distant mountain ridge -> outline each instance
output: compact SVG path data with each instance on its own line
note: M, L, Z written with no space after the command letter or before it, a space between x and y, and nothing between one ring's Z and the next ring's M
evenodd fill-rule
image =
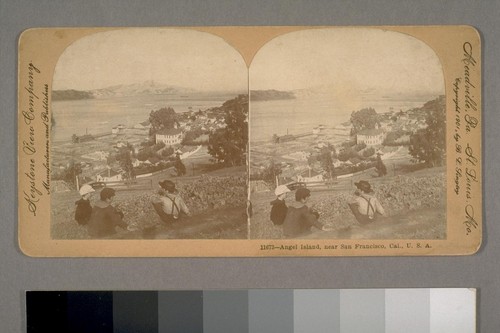
M181 96L199 93L199 92L193 89L170 85L160 84L151 80L138 83L123 85L117 85L99 89L79 91L80 90L56 90L52 91L52 98L54 101L61 100L74 100L98 98L135 96L142 95L155 95L164 94L179 95Z
M251 90L250 92L251 100L255 101L276 100L295 99L295 96L293 92L287 91L280 91L272 89L273 90Z
M71 90L56 90L52 91L52 95L51 96L53 101L64 100L77 100L90 99L94 98L92 94L93 93L91 93L87 91L80 91L69 89Z

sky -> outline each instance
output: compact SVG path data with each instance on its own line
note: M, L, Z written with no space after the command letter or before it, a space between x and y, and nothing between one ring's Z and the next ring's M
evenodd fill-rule
M258 90L274 89L283 90L310 89L329 94L346 96L355 95L362 91L370 91L380 94L402 94L411 93L444 94L444 81L442 67L434 51L421 41L405 34L378 29L352 28L331 28L298 31L277 37L262 47L256 55L251 64L249 78L251 89Z
M58 60L54 74L53 89L58 90L65 89L88 90L103 88L115 85L138 83L148 81L205 91L246 91L249 80L251 90L264 90L268 89L285 90L308 89L334 97L352 99L361 92L371 91L378 95L415 93L436 95L444 93L443 71L437 55L423 42L405 34L378 29L362 28L332 28L303 30L279 36L265 44L256 54L251 64L249 73L241 55L221 38L211 34L187 29L138 28L134 29L123 29L96 33L77 40L66 49Z
M149 29L126 29L95 33L80 39L68 46L59 59L55 69L53 80L53 89L58 90L68 89L87 90L103 88L115 85L138 83L151 80L161 84L171 85L205 91L246 91L248 86L248 74L247 67L241 55L221 38L208 33L184 29Z

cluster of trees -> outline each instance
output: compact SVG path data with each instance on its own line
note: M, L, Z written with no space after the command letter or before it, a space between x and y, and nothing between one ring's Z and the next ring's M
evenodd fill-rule
M186 168L181 159L179 155L176 155L176 157L167 161L163 160L158 163L159 164L153 165L141 165L135 168L134 169L136 175L150 173L163 170L169 168L174 167L175 170L178 176L186 175L187 171Z
M62 180L66 182L75 186L76 184L76 177L82 174L82 168L80 163L76 163L73 161L71 161L68 167L64 169L59 172L56 171L52 173L51 178L53 180Z
M226 101L221 107L224 112L224 121L227 127L216 130L209 135L208 148L208 152L213 158L216 163L226 166L237 166L246 164L246 152L248 140L248 124L247 120L248 114L248 95L240 95L234 99Z
M369 148L364 149L362 153L362 155L364 158L368 158L374 155L375 153L375 149L373 147L369 147Z
M171 147L166 147L164 143L162 142L150 146L146 146L137 153L135 157L140 161L145 161L152 158L156 158L164 160L168 160L174 153L174 149Z
M409 131L398 130L394 131L388 132L384 140L383 145L388 146L398 146L409 145L409 140L402 140L400 139L407 136L409 138L412 133Z
M445 97L440 95L438 98L427 102L418 111L425 113L426 128L420 129L413 133L401 130L391 132L387 134L383 144L391 146L402 145L409 145L409 152L415 162L423 163L430 167L443 165L445 160L446 146L445 134L446 126ZM379 116L373 108L367 108L352 112L350 120L353 127L351 135L354 135L366 129L374 129L380 121ZM344 153L338 156L339 160L346 160L354 158L354 152L346 149ZM409 136L409 142L400 140L406 136ZM368 152L364 151L362 156L367 158Z
M267 166L261 171L258 173L251 176L252 181L253 180L264 180L266 183L271 184L275 184L276 182L276 177L279 177L282 173L282 168L281 164L277 163L273 160L271 160Z
M130 179L134 179L136 175L132 162L132 158L133 152L131 149L131 145L126 147L122 148L119 152L115 157L117 162L118 162L124 173L124 178L125 180Z
M358 172L374 167L376 170L379 176L383 176L387 174L387 169L379 154L376 159L366 160L364 161L358 160L363 163L356 165L345 165L335 168L333 164L333 152L325 149L322 152L309 158L309 164L319 162L323 170L325 171L326 179L333 179L340 175ZM282 174L283 169L281 164L271 160L261 172L250 174L250 180L263 180L269 184L275 184L276 178Z
M446 128L446 123L445 100L444 96L440 96L439 98L425 103L422 109L426 114L425 120L427 125L426 129L420 129L410 137L410 141L409 152L415 162L421 162L430 167L443 165L445 160L446 146L445 134Z
M365 142L360 144L348 145L344 145L344 149L340 152L338 154L337 158L343 162L350 161L355 164L362 160L369 158L374 155L375 149L372 147L367 148Z
M204 131L200 128L195 128L185 133L185 135L182 142L183 145L191 145L208 144L208 140L202 141L198 139L204 135L208 135L210 131Z
M356 165L343 165L336 168L336 175L338 176L346 174L354 173L369 169L376 166L376 162L374 161L367 160L363 161L359 161L362 162Z
M372 147L367 147L365 143L355 144L352 142L345 142L343 145L343 150L337 153L335 147L332 145L322 148L318 154L311 155L308 159L309 166L319 162L320 167L324 172L327 179L334 179L337 175L360 171L375 166L375 160L372 158L376 150ZM364 163L358 166L343 166L335 168L333 161L334 159L338 159L343 162L350 161L355 164L365 161ZM386 167L378 155L377 163L378 167L382 170ZM387 174L381 171L378 175L384 175Z
M141 165L135 168L134 169L137 177L137 175L138 175L156 172L156 171L160 171L168 168L173 167L174 163L170 161L162 161L155 165Z
M240 95L237 97L227 101L219 108L224 114L224 121L226 126L213 132L209 132L197 129L187 132L185 137L182 143L186 145L191 144L199 144L200 142L194 140L205 134L208 134L207 150L212 157L215 163L225 166L236 166L246 164L246 152L248 140L248 95ZM177 123L178 126L178 119L174 109L170 107L166 107L155 111L151 111L149 118L151 124L150 135L153 136L160 130L174 128ZM178 173L183 173L180 159L175 163L179 166Z
M134 179L136 175L157 171L174 166L176 169L181 170L178 174L185 174L185 168L179 156L173 156L175 150L171 147L168 147L162 142L156 144L151 141L142 143L143 148L135 155L133 148L129 143L126 147L122 147L116 154L109 154L107 162L110 165L117 162L122 170L124 171L124 179ZM159 163L157 166L144 166L134 167L132 163L133 158L137 158L138 160L143 162L150 159L154 164Z
M318 154L313 154L309 156L308 161L309 166L311 166L318 161L323 170L326 174L328 178L332 179L336 176L334 164L334 159L338 157L335 149L333 145L330 144L326 147L322 148Z
M308 163L311 167L314 164L318 163L324 172L327 179L335 179L336 176L361 171L370 168L375 167L379 176L387 175L387 170L379 154L376 160L372 159L362 161L361 158L357 157L357 162L364 162L358 165L348 165L337 167L334 166L333 160L338 157L334 146L330 145L323 148L319 153L312 155L308 158ZM262 171L251 175L251 180L263 180L270 184L274 184L277 176L278 178L283 172L282 165L271 160ZM350 146L351 151L356 152L356 149L361 150L367 146L365 144ZM374 148L370 147L363 152L368 151L369 156L372 156L375 152Z
M375 109L371 108L364 108L357 111L353 111L351 114L350 121L352 125L352 130L351 135L354 135L364 130L369 129L375 129L376 125L380 123L379 117Z
M172 107L165 107L158 110L152 110L149 116L149 120L151 124L150 132L150 136L154 137L156 133L164 129L170 129L174 128L176 124L178 125L177 115L175 111Z

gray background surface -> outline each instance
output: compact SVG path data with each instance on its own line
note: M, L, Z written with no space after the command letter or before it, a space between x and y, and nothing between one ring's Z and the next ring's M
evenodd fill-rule
M472 287L479 288L478 319L481 332L496 332L500 326L499 306L500 294L500 231L497 225L500 207L496 202L498 180L494 177L499 160L498 148L494 143L494 133L499 133L500 121L497 108L500 103L499 42L498 44L500 2L496 1L298 1L187 1L131 1L92 0L88 1L52 0L0 0L0 222L0 326L2 332L22 332L26 331L24 290L131 290L273 288L357 288ZM483 246L478 254L465 257L432 257L330 258L271 258L165 259L161 258L145 259L116 258L112 259L51 259L29 258L20 252L17 241L16 186L16 126L17 39L22 30L33 27L80 26L156 26L211 25L449 25L454 24L474 25L481 32L483 40L483 121L484 208L485 212Z

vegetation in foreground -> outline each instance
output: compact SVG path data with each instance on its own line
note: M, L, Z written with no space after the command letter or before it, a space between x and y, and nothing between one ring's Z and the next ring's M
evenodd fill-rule
M385 228L382 233L376 234L376 238L395 239L445 239L446 228L445 205L446 196L445 187L445 176L443 172L434 171L430 176L428 171L425 176L408 175L392 177L383 179L379 178L375 181L370 180L374 186L375 194L388 214L389 218L376 222L377 226L384 223L398 225L402 222L409 227L396 229ZM342 191L313 191L310 206L320 214L320 221L333 228L333 233L318 233L318 238L322 235L326 238L348 238L357 236L350 234L341 233L351 228L361 228L351 212L347 204L354 190L355 189ZM250 239L270 239L283 238L282 227L274 226L269 217L271 207L269 203L275 197L271 192L252 194L253 215L250 221ZM294 200L292 192L286 202ZM375 233L370 233L370 237L374 237Z
M191 211L192 216L176 224L175 228L182 229L184 223L192 228L192 232L177 232L184 238L246 238L247 220L246 215L247 191L246 178L241 176L218 177L203 176L190 182L177 183L178 190ZM151 202L156 193L153 189L148 191L118 191L113 205L123 212L125 222L141 231L149 232L153 228L160 226L160 219L154 211ZM89 238L85 226L79 226L74 219L74 202L78 199L78 195L75 191L57 194L52 207L52 239L82 239ZM193 229L193 225L203 224L207 222L205 228L197 228ZM127 238L128 233L122 231L120 237ZM130 238L141 238L136 234L130 234ZM218 218L227 223L217 223Z

